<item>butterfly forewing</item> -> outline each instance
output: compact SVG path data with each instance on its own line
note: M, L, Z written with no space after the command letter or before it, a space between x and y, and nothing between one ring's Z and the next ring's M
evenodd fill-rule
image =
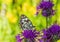
M28 29L29 30L34 28L33 24L32 23L28 18L27 16L23 15L21 15L20 23L21 27L23 30Z

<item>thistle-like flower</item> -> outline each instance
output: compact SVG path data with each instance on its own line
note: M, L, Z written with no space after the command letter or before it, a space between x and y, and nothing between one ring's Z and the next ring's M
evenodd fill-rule
M46 17L53 15L54 15L54 10L51 8L55 5L51 2L49 1L42 1L37 7L37 11L41 9L42 9L42 15Z
M25 30L20 34L24 37L22 38L20 38L20 35L18 35L16 36L17 42L23 42L24 39L26 42L35 42L36 37L40 34L40 33L35 30Z
M48 42L55 42L60 39L60 26L56 24L53 25L46 30L43 30L44 35L43 35L41 40L39 41Z

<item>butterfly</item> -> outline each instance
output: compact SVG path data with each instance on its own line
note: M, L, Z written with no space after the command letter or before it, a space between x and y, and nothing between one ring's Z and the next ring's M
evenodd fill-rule
M22 29L23 30L27 30L25 29L30 30L32 29L36 26L33 26L32 22L29 20L27 16L23 15L21 15L20 21L20 25Z

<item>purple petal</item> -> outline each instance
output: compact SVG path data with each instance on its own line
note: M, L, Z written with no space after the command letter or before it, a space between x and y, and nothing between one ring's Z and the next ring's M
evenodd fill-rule
M35 35L39 33L34 30L24 30L24 32L22 33L25 38L30 39L35 39L33 38L37 37L37 35Z
M16 37L16 41L18 42L22 42L22 38L21 40L20 35L19 33Z

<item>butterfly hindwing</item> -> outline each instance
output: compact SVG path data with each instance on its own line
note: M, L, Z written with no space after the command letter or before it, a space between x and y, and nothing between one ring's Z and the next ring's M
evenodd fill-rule
M27 16L23 15L21 15L20 23L21 27L23 30L28 29L28 30L34 28L33 24L32 23L28 18Z

